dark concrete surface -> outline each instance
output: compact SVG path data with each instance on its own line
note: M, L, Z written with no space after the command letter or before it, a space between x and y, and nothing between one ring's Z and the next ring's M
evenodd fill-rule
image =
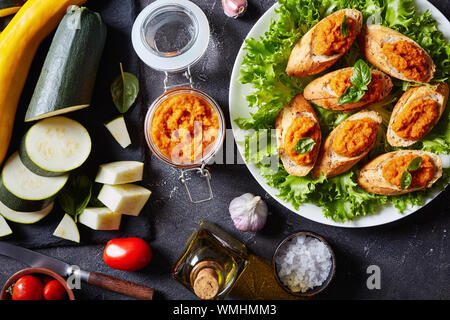
M383 226L365 229L345 229L322 225L303 218L287 210L265 194L244 165L214 165L212 171L215 200L199 205L190 205L177 180L179 171L163 165L151 155L147 154L146 183L154 192L146 209L142 214L150 228L153 259L150 265L142 271L130 273L112 270L103 263L102 256L103 244L40 249L39 251L89 270L97 271L155 287L159 299L195 299L193 295L170 277L171 269L189 236L202 220L212 221L248 245L250 250L262 257L270 259L278 243L286 236L300 230L307 230L323 235L334 248L337 258L337 273L334 281L329 288L317 298L324 299L450 299L450 247L446 236L450 228L449 201L450 195L448 191L443 193L432 203L405 219ZM235 20L223 16L220 0L192 0L204 10L211 24L211 40L207 55L194 67L196 86L213 96L223 108L229 128L228 97L229 80L236 55L245 36L257 20L275 1L271 0L250 0L249 10L243 18ZM228 204L233 198L247 192L266 196L271 214L265 228L257 234L238 232L234 227L228 213ZM134 107L145 111L146 105L162 92L162 74L141 65L141 77L146 80L143 89L142 105ZM85 284L76 294L78 299L128 299L123 296L90 286ZM26 266L13 260L0 256L0 283L4 282L10 275ZM369 265L378 265L381 270L381 290L369 290L366 286L367 275L366 270ZM445 0L431 0L446 16L450 17L450 3ZM133 128L133 139L142 139L138 128ZM153 1L140 0L141 8Z

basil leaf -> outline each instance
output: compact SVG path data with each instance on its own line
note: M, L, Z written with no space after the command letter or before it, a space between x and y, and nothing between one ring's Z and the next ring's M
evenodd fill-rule
M364 90L368 90L368 86L370 83L372 79L370 67L361 59L359 59L355 64L353 69L353 73L350 79L352 84Z
M400 184L401 182L401 188L404 190L408 188L411 185L412 181L412 176L406 169L402 174Z
M297 154L305 154L311 152L316 144L316 143L313 139L308 137L304 137L299 139L296 144L294 150Z
M133 74L123 71L122 63L120 65L121 73L113 82L111 86L111 93L113 101L119 112L123 113L127 112L134 103L136 99L139 92L139 80Z
M354 103L360 101L365 94L365 91L360 89L360 88L355 86L351 86L347 88L339 99L338 102L339 105L350 103Z
M90 179L85 175L78 174L76 175L71 175L66 185L58 197L58 201L62 209L68 214L74 217L74 220L77 221L78 215L80 215L86 207L91 199L92 191L92 183Z
M423 161L423 158L421 157L416 157L409 163L408 167L408 171L415 171L419 169Z
M349 23L347 18L345 14L344 15L340 28L340 31L343 38L347 37L349 30Z

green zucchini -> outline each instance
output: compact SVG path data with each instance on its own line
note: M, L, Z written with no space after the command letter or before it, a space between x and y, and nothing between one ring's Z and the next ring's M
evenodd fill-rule
M23 212L12 210L5 205L0 201L0 216L2 216L6 219L13 222L23 224L33 224L38 222L47 216L52 210L54 206L53 202L47 207L39 211L33 212Z
M16 13L22 6L25 2L25 0L0 0L0 17L4 17Z
M83 7L81 9L69 11L62 20L55 34L25 117L26 122L37 120L82 109L90 105L96 77L106 38L106 27L99 14ZM79 26L73 23L79 18Z
M74 120L62 116L58 116L39 121L30 128L22 140L21 145L19 150L21 161L29 170L38 175L46 177L51 177L60 176L81 166L87 159L91 151L91 140L88 132L81 124Z
M39 211L49 206L54 200L67 181L69 176L68 174L63 176L55 177L43 177L35 174L26 168L20 159L18 152L16 152L8 159L3 168L0 181L0 201L5 205L12 210L24 212L32 212Z

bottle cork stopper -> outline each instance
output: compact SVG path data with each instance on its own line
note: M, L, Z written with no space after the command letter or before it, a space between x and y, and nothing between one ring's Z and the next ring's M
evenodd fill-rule
M206 300L210 300L216 297L219 291L219 285L218 276L215 270L211 268L203 268L198 274L194 282L193 288L196 295L201 299Z

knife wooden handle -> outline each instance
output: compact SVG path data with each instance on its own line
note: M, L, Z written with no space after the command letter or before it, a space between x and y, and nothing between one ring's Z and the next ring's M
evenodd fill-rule
M105 289L126 295L132 297L143 300L152 300L154 293L154 289L131 282L120 279L99 273L95 272L91 272L87 280L87 283Z

